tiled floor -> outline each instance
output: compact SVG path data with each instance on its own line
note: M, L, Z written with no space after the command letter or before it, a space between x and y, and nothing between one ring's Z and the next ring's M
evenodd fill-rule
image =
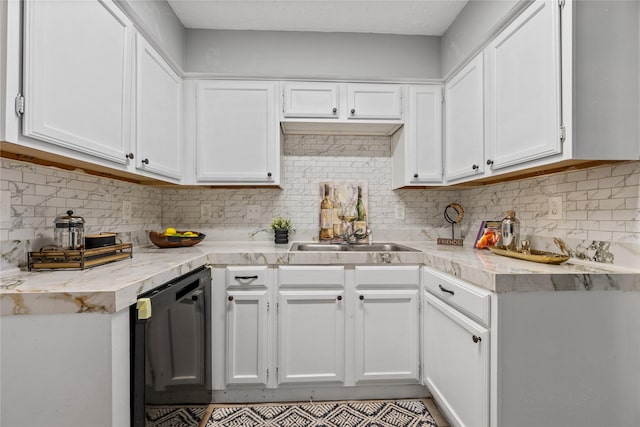
M279 427L283 426L302 427L324 426L329 427L363 427L367 426L386 427L402 427L425 426L450 427L431 398L427 399L413 399L335 402L298 402L259 404L212 404L208 406L190 407L172 407L162 406L150 408L147 415L147 427Z

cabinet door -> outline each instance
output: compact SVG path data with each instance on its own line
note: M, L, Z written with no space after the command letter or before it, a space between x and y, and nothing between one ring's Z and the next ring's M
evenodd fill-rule
M467 65L452 79L446 84L446 114L445 173L447 181L452 181L476 175L481 175L484 171L484 86L483 55L481 53Z
M175 179L180 179L181 149L181 115L182 97L181 93L182 81L166 62L140 34L136 40L136 152L137 156L134 160L137 168Z
M514 165L560 153L562 148L560 137L560 114L559 17L557 1L537 0L487 46L488 64L488 141L492 148L487 155L488 160L493 162L492 168L497 169Z
M275 82L240 82L202 81L197 83L196 167L196 177L199 182L232 183L278 184L279 179L279 144L276 115Z
M278 357L278 367L279 383L315 382L341 382L344 378L344 305L342 290L305 291L281 290L279 294L278 325L279 336Z
M132 25L111 1L25 1L24 66L24 85L25 107L23 133L27 136L46 141L81 153L125 165L130 146L132 51Z
M419 380L418 368L419 358L419 317L418 306L419 294L417 290L364 290L356 292L355 331L355 381L376 380L400 380L414 382Z
M444 413L458 426L487 427L489 422L489 334L487 330L433 296L425 292L423 326L423 350L425 383L435 397Z
M409 117L406 124L407 161L414 166L406 169L407 181L413 184L438 183L442 182L442 86L410 86L409 91Z
M291 118L332 118L336 119L340 116L339 97L339 85L332 83L288 83L283 84L283 111L284 117Z
M227 329L226 347L227 351L226 370L226 384L254 384L267 385L268 341L268 301L267 290L236 291L231 289L227 294L227 313L226 317Z
M364 84L349 84L347 91L347 117L350 119L361 119L400 120L402 117L402 87L398 85Z

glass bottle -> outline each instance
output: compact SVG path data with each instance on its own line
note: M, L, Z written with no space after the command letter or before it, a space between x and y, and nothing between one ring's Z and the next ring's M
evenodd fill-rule
M505 248L509 250L518 250L518 245L520 233L520 221L516 217L515 210L508 210L505 217L501 223L501 237L502 243Z
M329 185L325 183L324 188L324 197L322 201L320 206L321 210L320 217L320 231L319 236L320 240L330 240L334 237L333 222L333 216L334 212L333 204L329 197Z
M357 217L354 226L356 233L356 237L359 239L363 239L366 237L367 223L367 216L366 211L362 197L362 187L358 185L358 195L356 207L357 209Z
M341 203L339 199L337 190L337 186L332 186L333 194L332 200L333 206L333 224L334 238L342 237L343 233L343 225L340 216L342 216L341 209Z

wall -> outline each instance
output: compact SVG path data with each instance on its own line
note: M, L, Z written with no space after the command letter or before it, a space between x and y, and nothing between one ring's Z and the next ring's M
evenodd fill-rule
M368 188L368 211L369 225L376 239L412 240L437 238L443 231L447 236L450 231L441 216L447 203L458 201L460 191L391 190L391 143L389 137L369 136L313 136L285 135L281 166L284 189L165 189L163 195L163 223L168 226L178 225L200 230L210 230L207 236L217 240L248 240L254 232L268 227L273 217L280 216L291 217L298 231L292 237L298 240L307 240L317 237L320 196L319 183L325 181L348 182L364 182ZM245 218L247 204L260 205L263 221L249 220ZM200 203L211 204L214 219L209 222L200 221ZM405 208L405 219L395 219L395 209L399 204ZM261 240L273 240L272 232L257 233L253 238Z
M376 240L434 240L440 236L448 237L451 230L441 214L448 203L459 202L465 207L465 217L457 232L466 237L465 246L472 247L481 220L501 219L506 210L515 209L522 226L522 237L531 240L534 248L560 252L552 239L561 238L575 256L637 268L640 257L640 160L478 187L452 190L424 190L420 189L390 190L391 163L389 137L286 136L282 161L284 189L261 188L245 189L188 188L182 189L149 187L5 159L1 160L0 195L10 195L10 218L1 217L0 236L3 258L24 263L30 243L37 249L53 232L54 217L70 208L86 219L88 232L112 230L130 233L135 244L148 244L146 232L172 226L206 232L208 240L272 240L271 232L254 233L268 226L272 217L282 215L292 217L297 229L294 240L309 240L317 235L318 204L320 199L318 182L331 179L347 182L366 182L368 187L370 226ZM551 195L563 197L564 219L548 221L548 199ZM258 204L262 212L263 221L245 219L246 204ZM213 215L212 221L200 221L200 203L212 204ZM133 219L122 221L122 199L133 203ZM405 220L395 220L395 208L399 205L405 208ZM1 206L6 207L7 198L3 196Z
M555 174L463 190L461 200L466 212L467 242L471 244L482 220L501 219L507 210L514 209L521 222L521 238L531 239L532 247L559 252L558 248L553 242L553 238L559 238L565 241L576 257L592 259L596 257L603 261L637 268L640 257L640 162L636 161ZM563 200L564 216L562 220L548 220L548 200L549 196L560 196Z
M487 39L504 20L513 13L514 9L530 0L470 0L462 10L441 38L441 76L445 77L449 73L484 43Z
M124 4L124 7L134 14L144 26L144 29L149 36L153 38L180 67L184 69L185 63L185 53L186 31L168 3L164 0L155 0L151 1L147 0L125 0L119 4Z
M415 80L436 79L440 77L440 37L397 35L343 33L207 30L189 29L187 33L186 70L192 72L206 72L235 77L255 77L325 79L356 79Z
M85 219L86 233L96 233L104 231L117 231L123 233L123 240L146 244L148 241L144 230L161 229L161 214L157 207L161 204L162 189L99 177L79 172L64 170L5 159L0 159L0 191L2 207L0 221L0 238L2 259L17 260L21 265L26 263L26 252L30 250L30 246L37 249L52 242L54 218L58 215L63 214L69 209L74 210L74 215L81 216ZM122 200L130 201L132 205L132 220L122 220Z

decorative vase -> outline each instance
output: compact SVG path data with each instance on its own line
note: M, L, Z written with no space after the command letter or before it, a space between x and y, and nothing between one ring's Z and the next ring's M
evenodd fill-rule
M278 230L274 230L275 234L275 243L278 244L287 244L288 242L288 230L284 230L280 229Z

